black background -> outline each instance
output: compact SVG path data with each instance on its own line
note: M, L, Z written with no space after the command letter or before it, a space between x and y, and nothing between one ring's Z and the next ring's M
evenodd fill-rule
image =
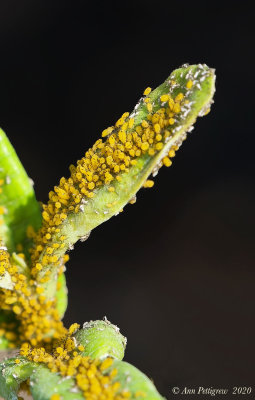
M114 123L123 112L132 110L146 86L156 87L176 68L184 63L206 63L217 70L217 92L211 114L197 122L195 131L183 146L170 169L162 168L152 189L139 191L137 204L126 207L124 213L97 228L86 243L76 244L68 266L69 307L65 317L66 324L101 318L105 315L128 337L126 359L151 376L163 396L173 398L171 387L213 387L252 386L254 395L255 281L254 256L255 197L254 178L254 87L255 77L253 60L254 46L254 12L247 2L152 2L148 1L106 2L66 1L0 0L0 125L8 134L35 185L37 198L45 202L49 191L62 175L67 175L69 164L74 163L99 136L104 128Z

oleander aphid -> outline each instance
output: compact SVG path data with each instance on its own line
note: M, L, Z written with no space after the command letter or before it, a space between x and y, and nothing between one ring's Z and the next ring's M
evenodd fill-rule
M204 64L190 66L186 65L174 71L163 84L154 90L148 87L143 91L143 96L132 113L125 112L114 125L104 130L101 136L77 163L70 166L70 176L61 179L49 194L49 201L40 208L34 194L32 185L5 134L0 129L0 326L0 349L12 348L19 349L16 356L0 364L0 395L6 399L16 399L21 385L29 391L34 399L46 400L85 399L89 400L162 399L152 382L136 368L122 360L127 340L119 333L118 328L106 320L87 323L81 328L75 323L68 329L64 327L62 320L67 304L65 276L65 265L69 258L66 252L71 249L78 240L86 240L92 229L122 211L127 203L135 204L137 191L141 188L152 188L159 169L164 166L170 167L177 151L192 129L197 117L205 115L209 112L215 88L215 72Z

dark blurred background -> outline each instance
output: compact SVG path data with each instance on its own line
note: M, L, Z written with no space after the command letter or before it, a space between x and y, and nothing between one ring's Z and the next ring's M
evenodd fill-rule
M68 175L68 166L76 161L99 136L102 130L115 122L122 113L132 109L147 86L157 87L175 68L184 63L206 63L217 70L217 91L212 112L205 118L198 121L194 132L178 153L171 168L162 168L152 190L140 190L136 205L126 207L124 213L97 228L86 243L76 244L68 266L69 307L65 317L66 324L106 317L121 328L121 332L128 337L126 359L152 377L162 395L173 399L172 386L185 387L210 386L228 388L235 386L254 386L255 325L254 320L255 303L254 232L255 221L254 150L254 87L255 79L253 59L254 35L254 12L248 2L189 2L111 1L89 4L85 1L0 0L0 124L10 138L35 185L37 198L45 202L49 191L62 175Z

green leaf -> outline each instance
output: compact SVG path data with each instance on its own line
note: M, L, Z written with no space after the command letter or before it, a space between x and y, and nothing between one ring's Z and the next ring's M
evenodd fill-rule
M4 183L1 185L0 204L5 210L3 217L4 222L0 227L0 236L10 251L14 251L16 245L20 243L23 244L27 241L26 231L28 226L30 225L36 230L41 226L41 213L39 204L36 200L33 188L33 184L27 175L14 149L2 129L0 127L0 180Z

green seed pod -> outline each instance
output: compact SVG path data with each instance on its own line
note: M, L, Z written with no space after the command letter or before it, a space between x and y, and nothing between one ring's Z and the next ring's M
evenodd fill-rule
M145 400L163 400L163 397L159 394L151 380L144 374L136 368L130 364L123 361L115 360L111 367L106 372L107 375L114 369L118 370L116 376L114 379L115 382L119 382L120 386L119 391L127 391L130 395L130 399Z
M209 111L215 88L215 75L213 70L204 65L185 66L176 70L167 78L165 82L153 91L145 91L146 97L141 99L131 115L125 113L114 126L103 131L102 136L106 138L105 143L100 139L86 154L84 158L78 161L77 166L70 166L71 174L70 179L62 178L59 185L51 192L48 204L44 206L43 216L44 220L40 238L37 243L43 244L43 238L49 227L54 229L49 240L41 252L35 253L34 258L45 267L38 274L38 279L44 278L45 274L50 271L51 280L44 285L46 296L53 297L56 289L57 262L59 266L65 252L69 250L78 239L85 240L92 229L120 212L126 204L134 198L137 192L144 184L148 187L146 181L150 174L155 175L162 165L170 166L172 154L179 148L198 117L204 115Z
M83 324L83 329L81 329L75 334L75 338L78 345L83 345L85 349L82 353L83 356L88 356L93 359L112 357L121 360L123 359L127 340L119 331L118 327L112 324L105 318L105 320L100 320L87 322Z

